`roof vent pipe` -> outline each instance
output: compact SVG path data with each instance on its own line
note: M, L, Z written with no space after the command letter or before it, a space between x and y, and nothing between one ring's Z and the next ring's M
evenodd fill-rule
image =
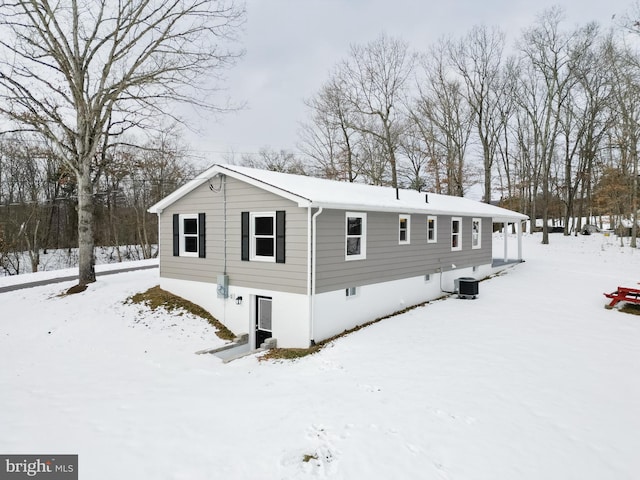
M428 198L428 194L425 194L425 203L429 203Z

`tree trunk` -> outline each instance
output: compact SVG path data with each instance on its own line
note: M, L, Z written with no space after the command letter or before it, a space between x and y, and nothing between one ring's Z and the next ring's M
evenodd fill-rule
M36 218L35 225L33 235L33 242L29 239L29 235L25 230L24 234L28 250L29 258L30 258L31 270L32 273L38 272L39 263L40 255L39 251L38 232L39 224L40 220ZM35 209L39 208L36 205Z
M484 202L490 205L491 201L491 193L492 183L491 172L492 162L489 158L489 152L485 152L484 169L484 191L485 189Z
M378 113L382 121L384 129L384 145L389 155L389 160L391 168L392 180L392 185L396 192L396 199L399 199L399 194L397 174L396 158L395 153L396 145L392 138L391 127L389 120L389 111L387 111L385 115Z
M631 204L632 211L630 216L633 223L632 224L630 247L637 248L637 228L638 194L638 154L634 145L632 150L633 160L633 170L632 193L632 206Z
M118 186L114 185L112 194L108 206L110 229L113 236L113 245L115 248L118 263L122 263L122 256L120 248L119 233L118 224L117 219L115 213L117 210L117 196Z
M582 230L583 222L583 218L585 215L585 204L586 198L585 194L586 184L585 180L588 173L585 172L582 178L580 185L580 190L578 208L578 214L577 227L575 233L576 237ZM591 219L589 218L583 223L586 225L591 223Z
M90 162L86 161L79 166L81 167L77 177L78 183L78 231L79 253L79 285L83 286L96 281L95 271L93 223L94 212L93 205L93 186L91 180Z
M396 199L399 199L399 190L397 177L396 160L393 150L389 153L391 153L390 158L391 169L392 175L392 185L396 192Z
M549 177L550 175L550 168L545 168L542 184L543 191L542 194L543 207L542 212L542 244L549 244L549 217L550 189L549 185L550 181Z

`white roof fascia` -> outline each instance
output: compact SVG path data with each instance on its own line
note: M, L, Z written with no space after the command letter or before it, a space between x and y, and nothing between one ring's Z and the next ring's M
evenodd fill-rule
M354 203L350 204L326 202L311 202L310 207L319 208L341 210L359 211L366 212L385 212L396 213L419 214L442 214L440 215L449 214L451 212L437 211L432 209L428 209L412 207L405 207L401 205L395 206L377 206L365 205Z
M445 215L471 217L475 216L480 217L490 217L497 223L501 223L506 221L513 222L520 220L528 220L528 216L514 212L493 212L476 212L468 210L452 210L428 208L404 207L402 205L394 206L376 206L352 204L346 204L326 202L311 202L310 206L315 208L320 207L327 209L347 210L369 212L375 211L381 212L433 215ZM501 209L501 207L495 207L494 208Z
M494 223L515 223L515 222L528 220L528 217L514 217L496 216L492 216L492 219Z
M261 189L292 201L300 207L307 207L311 205L311 200L282 188L270 184L262 180L254 178L248 175L217 164L215 167L219 172L229 176L230 177L237 179Z

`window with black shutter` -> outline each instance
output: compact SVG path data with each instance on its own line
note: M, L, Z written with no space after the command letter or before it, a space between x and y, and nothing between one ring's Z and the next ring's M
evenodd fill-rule
M241 225L242 230L241 235L242 242L241 249L241 259L245 261L261 261L268 262L285 263L285 211L278 211L276 212L242 212Z
M206 241L206 216L203 212L198 214L174 214L172 219L173 227L173 256L179 256L206 258L206 253L205 249Z

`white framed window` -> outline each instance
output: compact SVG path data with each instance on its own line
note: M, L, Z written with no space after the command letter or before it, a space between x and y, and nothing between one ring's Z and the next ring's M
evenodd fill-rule
M427 243L437 243L437 216L427 216Z
M353 297L357 295L357 287L349 287L345 289L345 293L346 297Z
M399 215L398 234L399 244L410 244L410 215L405 215Z
M250 215L250 259L253 261L275 262L276 232L275 225L276 212L252 212Z
M427 283L431 281L431 274L425 274L424 279L425 283Z
M199 229L198 214L181 214L179 217L179 256L195 257L199 257Z
M452 217L451 222L451 250L453 251L462 250L462 217Z
M365 213L346 212L345 219L345 260L358 260L366 258L366 222L367 218Z
M481 240L482 220L479 218L472 218L472 249L477 249L481 248Z

